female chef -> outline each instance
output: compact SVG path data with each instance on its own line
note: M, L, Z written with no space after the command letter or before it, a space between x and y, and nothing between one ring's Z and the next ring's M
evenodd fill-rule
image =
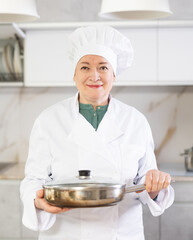
M52 239L57 240L144 240L142 216L142 204L147 204L151 212L155 216L162 214L174 201L174 193L170 184L171 178L169 174L157 170L156 162L154 154L154 145L150 128L146 118L136 109L113 98L110 94L112 87L117 75L123 70L130 66L133 59L133 50L129 40L115 29L107 26L90 26L77 29L70 35L71 51L74 68L74 78L78 91L76 96L58 103L44 110L35 121L30 137L29 152L25 172L26 176L21 184L21 197L24 206L23 217L23 224L30 229L40 231L39 239L44 240ZM51 206L45 201L42 187L47 181L60 180L69 177L76 176L79 169L90 169L93 175L111 178L129 185L146 183L146 190L138 193L127 194L121 202L114 206L94 208L70 209Z

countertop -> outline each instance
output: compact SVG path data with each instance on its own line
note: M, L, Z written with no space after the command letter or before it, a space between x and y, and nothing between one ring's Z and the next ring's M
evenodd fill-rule
M21 180L25 177L24 176L25 163L9 163L6 165L0 170L0 180Z
M176 163L175 162L171 163L162 163L158 165L159 170L169 173L175 181L193 181L193 172L186 171L184 162L180 163Z
M162 171L168 172L174 179L176 181L192 181L193 183L193 172L187 172L183 163L160 163L162 164L158 164L158 168ZM22 180L24 177L24 173L25 163L12 163L5 167L0 170L0 180Z

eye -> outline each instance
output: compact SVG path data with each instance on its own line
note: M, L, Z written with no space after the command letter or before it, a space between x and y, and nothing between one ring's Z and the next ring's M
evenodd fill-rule
M104 71L109 69L108 68L107 66L106 66L101 66L100 69Z
M82 65L81 70L87 70L90 69L86 66L83 66Z

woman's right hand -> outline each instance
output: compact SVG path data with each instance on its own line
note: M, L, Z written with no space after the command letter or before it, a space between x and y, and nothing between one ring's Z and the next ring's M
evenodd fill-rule
M44 198L44 189L41 189L36 192L36 199L35 197L34 203L37 209L40 209L50 213L57 214L57 213L61 213L71 210L71 208L62 208L50 205Z

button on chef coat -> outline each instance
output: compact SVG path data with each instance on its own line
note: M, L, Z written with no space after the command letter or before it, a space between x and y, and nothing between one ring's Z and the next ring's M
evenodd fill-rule
M95 111L91 104L87 104L79 103L79 111L85 118L94 128L96 131L98 127L108 108L108 104L103 106L97 106Z

